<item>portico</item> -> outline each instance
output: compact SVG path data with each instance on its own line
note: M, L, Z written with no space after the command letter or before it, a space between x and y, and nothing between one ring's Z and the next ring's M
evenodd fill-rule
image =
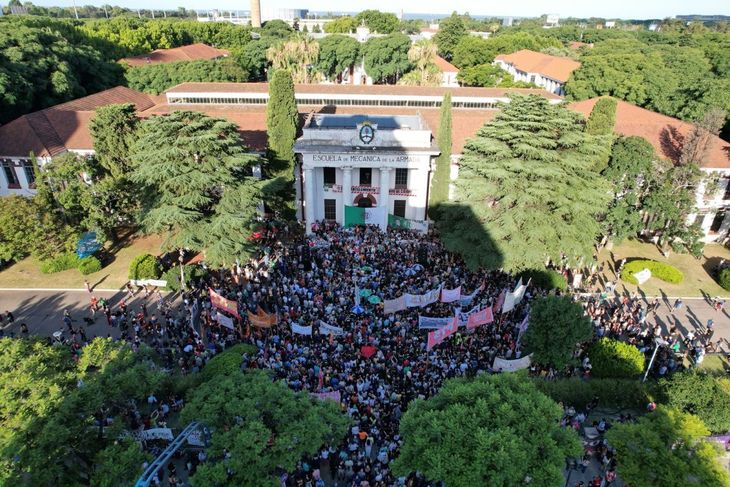
M327 220L345 224L345 205L372 209L369 222L387 228L388 214L416 221L425 221L432 160L440 152L432 143L431 133L420 116L315 115L311 115L303 127L303 134L297 141L295 147L300 166L297 176L297 190L300 203L299 217L306 221L307 232L311 233L313 222Z

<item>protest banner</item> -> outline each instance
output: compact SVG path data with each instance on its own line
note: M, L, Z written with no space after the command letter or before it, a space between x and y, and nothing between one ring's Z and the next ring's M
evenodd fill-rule
M479 311L478 306L476 306L468 311L462 312L460 308L457 308L456 312L459 322L459 327L463 327L467 326L469 318L471 315Z
M319 334L332 334L336 336L344 335L345 333L342 328L330 325L321 320L319 322Z
M157 440L159 439L171 441L174 439L172 431L170 428L152 428L141 432L139 438L142 440Z
M442 289L441 294L440 301L443 303L450 303L459 300L461 296L461 285L453 289Z
M515 305L520 303L523 298L526 291L527 285L523 284L522 282L522 278L520 278L517 284L513 293Z
M341 396L340 391L330 391L332 392L311 393L310 396L319 400L333 400L339 403L341 400Z
M508 360L496 357L495 358L492 367L492 369L496 371L507 372L511 372L527 368L531 365L531 355L529 355L518 359L512 360Z
M503 289L493 306L493 313L501 312L500 311L504 302L506 293L507 291Z
M229 313L239 318L238 307L236 301L229 300L216 293L213 289L209 289L209 292L211 303L214 307Z
M421 295L404 294L405 303L408 308L415 307L423 307L438 301L441 293L441 287L440 287Z
M218 312L215 317L215 319L220 325L230 329L233 330L234 326L232 318L229 317L222 314L222 313Z
M276 324L278 320L276 313L268 314L259 309L260 312L258 314L254 314L247 310L247 316L250 323L254 326L264 328L268 328Z
M384 308L383 313L386 315L392 314L403 310L407 309L406 305L405 296L401 296L391 300L383 300Z
M312 326L302 326L295 323L291 323L292 332L294 333L304 335L312 335Z
M432 330L434 329L438 329L449 324L453 321L454 317L444 317L446 318L423 316L419 315L418 322L419 329L423 330L428 329Z
M487 306L485 308L470 315L467 322L467 329L474 329L482 325L491 323L493 320L493 311L492 307Z
M138 286L148 286L146 285L157 287L167 287L167 280L149 279L141 279L139 280L130 280L130 284Z
M502 313L506 313L514 309L516 302L516 298L514 292L506 292L505 295L501 311Z
M471 294L465 296L461 296L459 300L459 304L462 306L466 306L470 305L473 300L479 292L483 291L483 290L485 286L484 281L481 286L473 291Z
M447 338L457 332L459 327L458 318L453 317L450 324L428 333L427 350L431 350L435 346L443 342Z

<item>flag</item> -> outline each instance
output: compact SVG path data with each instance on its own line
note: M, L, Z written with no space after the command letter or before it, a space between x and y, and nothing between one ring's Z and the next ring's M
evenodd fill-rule
M502 313L506 313L514 309L516 302L515 294L511 292L506 292L505 295L501 311Z
M212 305L217 308L227 312L239 318L240 318L238 311L237 303L235 301L229 300L216 293L213 289L209 289L209 294Z
M503 290L498 297L496 302L494 303L493 308L493 312L495 313L500 311L505 300L506 292L506 290Z
M442 343L445 339L454 334L458 331L459 324L458 317L455 316L452 320L450 324L428 333L427 350L431 350L435 345Z
M349 227L355 225L379 225L382 227L385 223L386 207L379 207L363 208L345 205L345 211L344 226Z
M513 293L515 298L515 304L519 304L523 298L527 287L528 286L522 283L522 278L520 278L517 284Z

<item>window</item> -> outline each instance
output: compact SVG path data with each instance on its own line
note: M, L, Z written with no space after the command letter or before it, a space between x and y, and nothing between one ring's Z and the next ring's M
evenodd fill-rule
M408 169L402 168L397 168L395 174L395 188L407 188L408 184Z
M371 186L372 182L372 168L360 168L360 175L359 184L362 186Z
M723 198L723 200L730 200L730 178L726 178L725 181L726 181L725 192Z
M3 171L9 188L16 189L20 188L20 184L14 169L12 161L3 161L2 166L3 164Z
M405 218L406 202L406 200L394 200L394 205L393 214L396 216Z
M35 175L33 165L31 161L23 161L23 168L25 176L30 188L35 188Z
M335 168L331 167L324 167L323 169L324 181L324 185L335 185L336 183L336 172Z
M324 199L324 216L325 220L336 220L336 199Z
M726 215L725 211L718 211L715 216L712 222L711 226L709 230L712 233L717 233L720 229L724 220Z

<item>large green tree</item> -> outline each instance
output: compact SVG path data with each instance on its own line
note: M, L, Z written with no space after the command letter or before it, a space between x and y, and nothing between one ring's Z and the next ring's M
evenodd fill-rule
M559 427L562 411L556 403L540 392L520 374L502 374L490 376L485 374L472 380L456 379L447 381L436 395L427 400L417 400L411 403L400 424L400 434L404 440L400 454L391 466L397 475L406 475L412 471L420 472L433 482L441 481L450 486L507 486L528 485L538 487L552 487L563 484L562 470L567 456L577 456L582 449L574 430Z
M431 217L435 218L440 205L448 200L449 196L449 188L451 181L452 122L451 103L451 94L447 92L444 96L441 107L437 142L440 152L439 156L437 157L430 190L429 212Z
M451 61L454 55L454 51L456 47L462 39L469 35L466 29L463 19L454 11L451 16L440 21L438 31L434 37L434 42L437 43L439 55L445 59Z
M523 342L528 352L533 354L532 360L537 363L551 366L560 369L569 363L578 344L588 341L593 335L593 326L590 319L586 316L580 303L573 302L570 296L549 296L536 299L531 303L529 321L529 325L523 337Z
M470 266L502 267L512 271L543 267L548 259L558 263L564 257L573 263L592 256L594 242L600 229L596 216L604 210L609 198L609 186L592 168L605 149L594 137L585 133L582 117L561 106L551 105L544 97L515 95L496 117L477 132L476 136L467 142L460 163L460 175L456 183L456 197L454 202L445 206L438 223L447 247L462 254Z
M360 61L362 57L360 51L360 43L355 39L348 36L340 35L331 35L324 38L319 41L319 56L317 64L317 68L330 80L336 80L344 71Z
M348 16L345 16L336 18L329 22L324 25L324 32L330 34L349 34L355 31L355 30L358 25L357 21L355 18Z
M398 27L399 23L397 16L392 13L375 10L369 9L371 10L365 10L357 14L355 18L357 25L365 25L373 32L379 34L391 34L395 32Z
M411 42L409 38L402 34L393 34L382 37L373 37L366 42L362 49L366 71L376 84L393 84L397 82L400 77L410 70L412 66L408 58L408 53L411 46Z
M142 222L145 232L164 234L163 250L189 249L207 252L211 249L216 249L210 257L215 265L234 263L236 259L244 259L249 256L236 242L249 236L252 223L241 227L244 223L230 213L231 200L241 204L240 213L249 217L259 202L254 188L259 184L251 175L251 167L258 159L247 152L242 145L235 125L225 120L210 117L198 112L179 111L146 120L140 125L140 136L131 150L135 168L132 180L145 187L147 197L143 204ZM222 234L229 234L233 245L222 251L220 238ZM239 197L244 194L251 198L246 202ZM228 225L221 226L221 221L227 221Z
M664 379L660 382L663 393L667 400L667 405L698 416L713 433L725 433L730 430L730 381L725 377L720 377L700 371L692 370L673 374L670 379Z
M125 73L125 78L129 87L138 91L154 94L159 94L176 85L185 82L246 82L251 80L251 74L246 64L238 63L233 60L226 59L222 60L207 60L181 61L128 68Z
M272 181L269 186L271 199L266 202L275 209L284 212L284 217L291 218L293 210L294 200L295 159L294 146L299 126L299 116L295 97L293 80L291 74L285 70L275 70L269 85L269 101L267 107L267 130L268 134L266 160L263 170L264 176Z
M641 418L635 423L617 424L605 434L610 445L616 449L618 462L617 470L623 481L633 487L675 487L708 486L727 487L730 483L730 477L720 461L720 448L704 438L710 433L700 419L695 416L673 409L660 406L656 411Z
M92 137L96 159L103 168L114 178L119 178L128 176L132 168L130 157L130 149L137 137L136 133L139 122L134 104L113 104L98 108L89 125L89 130Z
M295 393L282 382L273 382L267 373L262 371L249 371L244 373L238 372L216 377L194 389L182 413L183 422L200 421L213 429L212 444L208 452L209 456L220 460L210 461L200 466L191 481L194 486L237 486L242 485L279 486L277 474L278 470L292 471L303 456L316 454L323 445L339 443L346 433L349 419L334 401L318 401L303 393ZM232 454L229 459L222 458L224 448Z

